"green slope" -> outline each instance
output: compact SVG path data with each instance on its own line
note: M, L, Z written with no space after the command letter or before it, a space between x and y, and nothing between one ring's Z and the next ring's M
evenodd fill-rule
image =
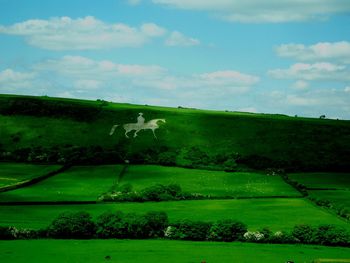
M55 149L61 148L71 150L75 147L80 147L77 155L98 154L98 158L111 161L129 158L135 162L145 160L155 161L159 152L170 151L176 155L176 163L182 165L189 164L185 157L191 154L190 149L196 146L200 156L203 152L210 157L238 153L242 163L256 168L283 167L299 169L324 170L350 169L350 121L344 121L289 117L281 115L254 114L170 108L111 103L100 101L89 101L40 97L32 97L5 95L0 95L0 151L3 156L19 155L26 159L33 151L38 155L43 152L48 155L43 158L57 160ZM135 123L139 112L143 112L146 121L157 118L166 118L166 124L161 124L156 133L159 140L155 140L150 130L141 131L137 138L126 139L121 128L116 129L116 135L108 136L113 124ZM203 163L210 162L204 157Z

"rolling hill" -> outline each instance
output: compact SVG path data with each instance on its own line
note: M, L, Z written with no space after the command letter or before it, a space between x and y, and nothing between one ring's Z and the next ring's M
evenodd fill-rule
M100 100L94 101L40 97L8 95L0 95L0 156L2 160L45 162L54 163L72 161L79 163L118 163L127 159L134 163L157 163L191 167L222 167L224 163L232 159L240 166L260 169L273 168L283 168L293 170L346 170L350 170L350 121L292 117L282 115L256 114L237 112L210 111L182 108L173 108L113 103ZM159 129L155 130L156 139L150 130L141 130L136 138L130 133L130 138L125 138L123 128L119 126L111 137L109 133L114 124L136 123L138 112L142 112L146 122L152 119L165 119L166 123L159 122Z

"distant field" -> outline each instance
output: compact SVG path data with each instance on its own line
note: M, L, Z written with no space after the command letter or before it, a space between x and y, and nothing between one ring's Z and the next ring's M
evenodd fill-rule
M27 180L44 175L48 173L59 169L62 166L56 165L36 165L16 163L0 163L0 187L11 185Z
M67 262L84 263L107 262L106 256L110 257L109 262L118 262L129 263L142 262L147 263L162 262L173 263L192 262L197 263L201 262L216 263L236 262L255 263L280 263L289 261L298 262L310 262L321 257L335 260L326 262L336 262L335 259L346 259L350 259L350 248L345 248L316 246L263 244L241 243L237 242L231 243L209 242L191 242L160 240L29 240L20 240L18 241L0 241L0 262L5 263L27 263L29 258L31 262L42 263L47 262L56 263Z
M327 200L339 208L343 207L346 208L350 209L350 191L334 190L310 190L309 193L311 197L315 197L319 199Z
M268 176L263 173L258 173L238 172L230 173L222 171L212 171L159 166L151 165L135 165L129 167L122 180L122 184L130 183L134 190L138 191L152 185L159 184L167 185L168 184L179 184L184 191L192 193L200 193L206 195L221 197L227 196L236 197L278 196L300 196L300 193L292 187L284 182L279 176Z
M290 229L297 224L307 224L316 225L328 223L350 228L349 224L326 211L301 198L273 198L269 199L253 199L231 200L212 200L190 201L131 203L109 204L79 205L39 205L17 206L0 206L0 225L12 225L21 227L38 228L45 227L59 214L66 211L87 211L96 217L106 211L114 211L118 210L128 212L144 213L148 211L164 211L168 213L170 221L185 219L208 221L213 221L230 218L239 220L247 224L250 230L258 229L266 226L275 231Z
M23 188L3 193L0 193L0 202L18 201L22 202L35 201L96 201L99 196L103 193L109 191L116 182L122 166L120 165L108 165L104 166L86 166L74 167L64 172L41 182L28 187Z
M350 174L348 173L296 173L288 175L290 178L304 185L309 188L320 188L341 189L346 189L350 190Z

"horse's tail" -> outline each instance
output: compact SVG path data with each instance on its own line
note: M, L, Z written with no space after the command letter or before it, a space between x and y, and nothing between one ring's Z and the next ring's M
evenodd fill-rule
M111 130L109 134L110 136L114 134L115 130L119 125L114 125Z

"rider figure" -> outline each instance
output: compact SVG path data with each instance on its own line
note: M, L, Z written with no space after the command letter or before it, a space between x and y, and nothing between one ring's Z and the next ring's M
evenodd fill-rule
M145 120L143 116L143 113L139 113L139 116L137 118L137 124L142 125L144 124Z

